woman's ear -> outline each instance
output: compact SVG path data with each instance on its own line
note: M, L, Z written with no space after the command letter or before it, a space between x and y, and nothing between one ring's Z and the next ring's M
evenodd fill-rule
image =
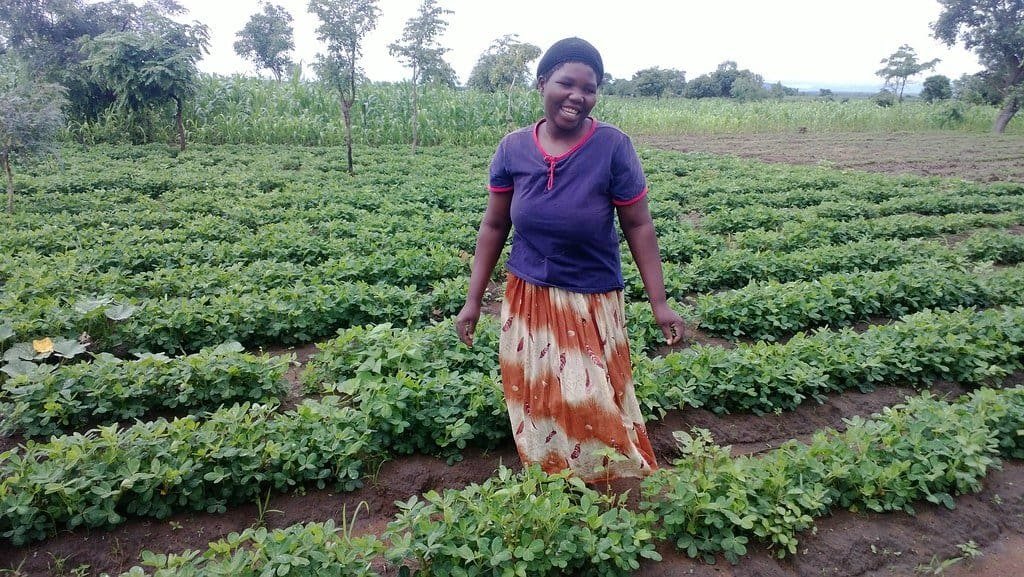
M539 76L537 80L537 88L540 93L543 94L543 92L544 86L546 82L546 78L542 76Z

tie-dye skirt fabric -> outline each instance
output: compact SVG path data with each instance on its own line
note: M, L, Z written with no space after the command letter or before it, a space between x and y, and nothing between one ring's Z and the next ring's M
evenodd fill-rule
M621 290L599 294L575 293L558 288L535 286L509 273L501 314L500 362L503 387L514 437L523 464L538 463L546 472L553 473L568 469L583 480L590 483L628 477L642 478L658 468L635 394L627 339L624 324L624 302Z

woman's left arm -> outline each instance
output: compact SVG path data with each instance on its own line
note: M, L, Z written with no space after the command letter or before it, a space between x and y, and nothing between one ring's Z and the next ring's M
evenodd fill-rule
M655 231L646 196L633 203L616 207L620 225L640 274L656 321L660 327L669 345L678 344L685 336L685 324L682 318L668 306L664 284L661 260Z

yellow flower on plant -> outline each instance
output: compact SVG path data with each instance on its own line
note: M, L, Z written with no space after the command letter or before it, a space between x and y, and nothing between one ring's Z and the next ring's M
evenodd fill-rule
M33 350L38 354L50 353L53 352L53 341L48 337L43 339L33 340L32 342Z

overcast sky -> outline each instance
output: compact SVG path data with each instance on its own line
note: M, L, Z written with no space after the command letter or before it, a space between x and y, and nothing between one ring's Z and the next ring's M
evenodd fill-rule
M930 24L937 19L941 6L934 0L640 0L555 3L548 0L438 0L438 4L454 12L448 16L449 27L441 41L461 83L465 83L477 59L495 39L510 33L543 49L562 37L577 36L587 39L601 51L607 72L616 78L630 78L637 70L654 66L684 70L688 80L715 70L726 59L763 76L766 81L804 89L858 87L881 88L881 79L875 75L881 60L908 43L921 61L939 58L943 61L930 74L944 74L952 79L981 70L975 56L961 47L950 49L931 38ZM184 19L200 21L211 28L210 54L199 64L203 72L256 74L254 66L238 57L232 48L237 35L252 14L261 10L259 0L178 0L190 11ZM398 39L407 20L415 15L422 0L378 0L381 13L377 28L364 40L361 66L372 81L395 81L408 78L409 73L388 54L387 45ZM307 0L275 0L293 15L296 48L292 58L305 63L307 72L319 48L314 32L319 21L309 13Z

